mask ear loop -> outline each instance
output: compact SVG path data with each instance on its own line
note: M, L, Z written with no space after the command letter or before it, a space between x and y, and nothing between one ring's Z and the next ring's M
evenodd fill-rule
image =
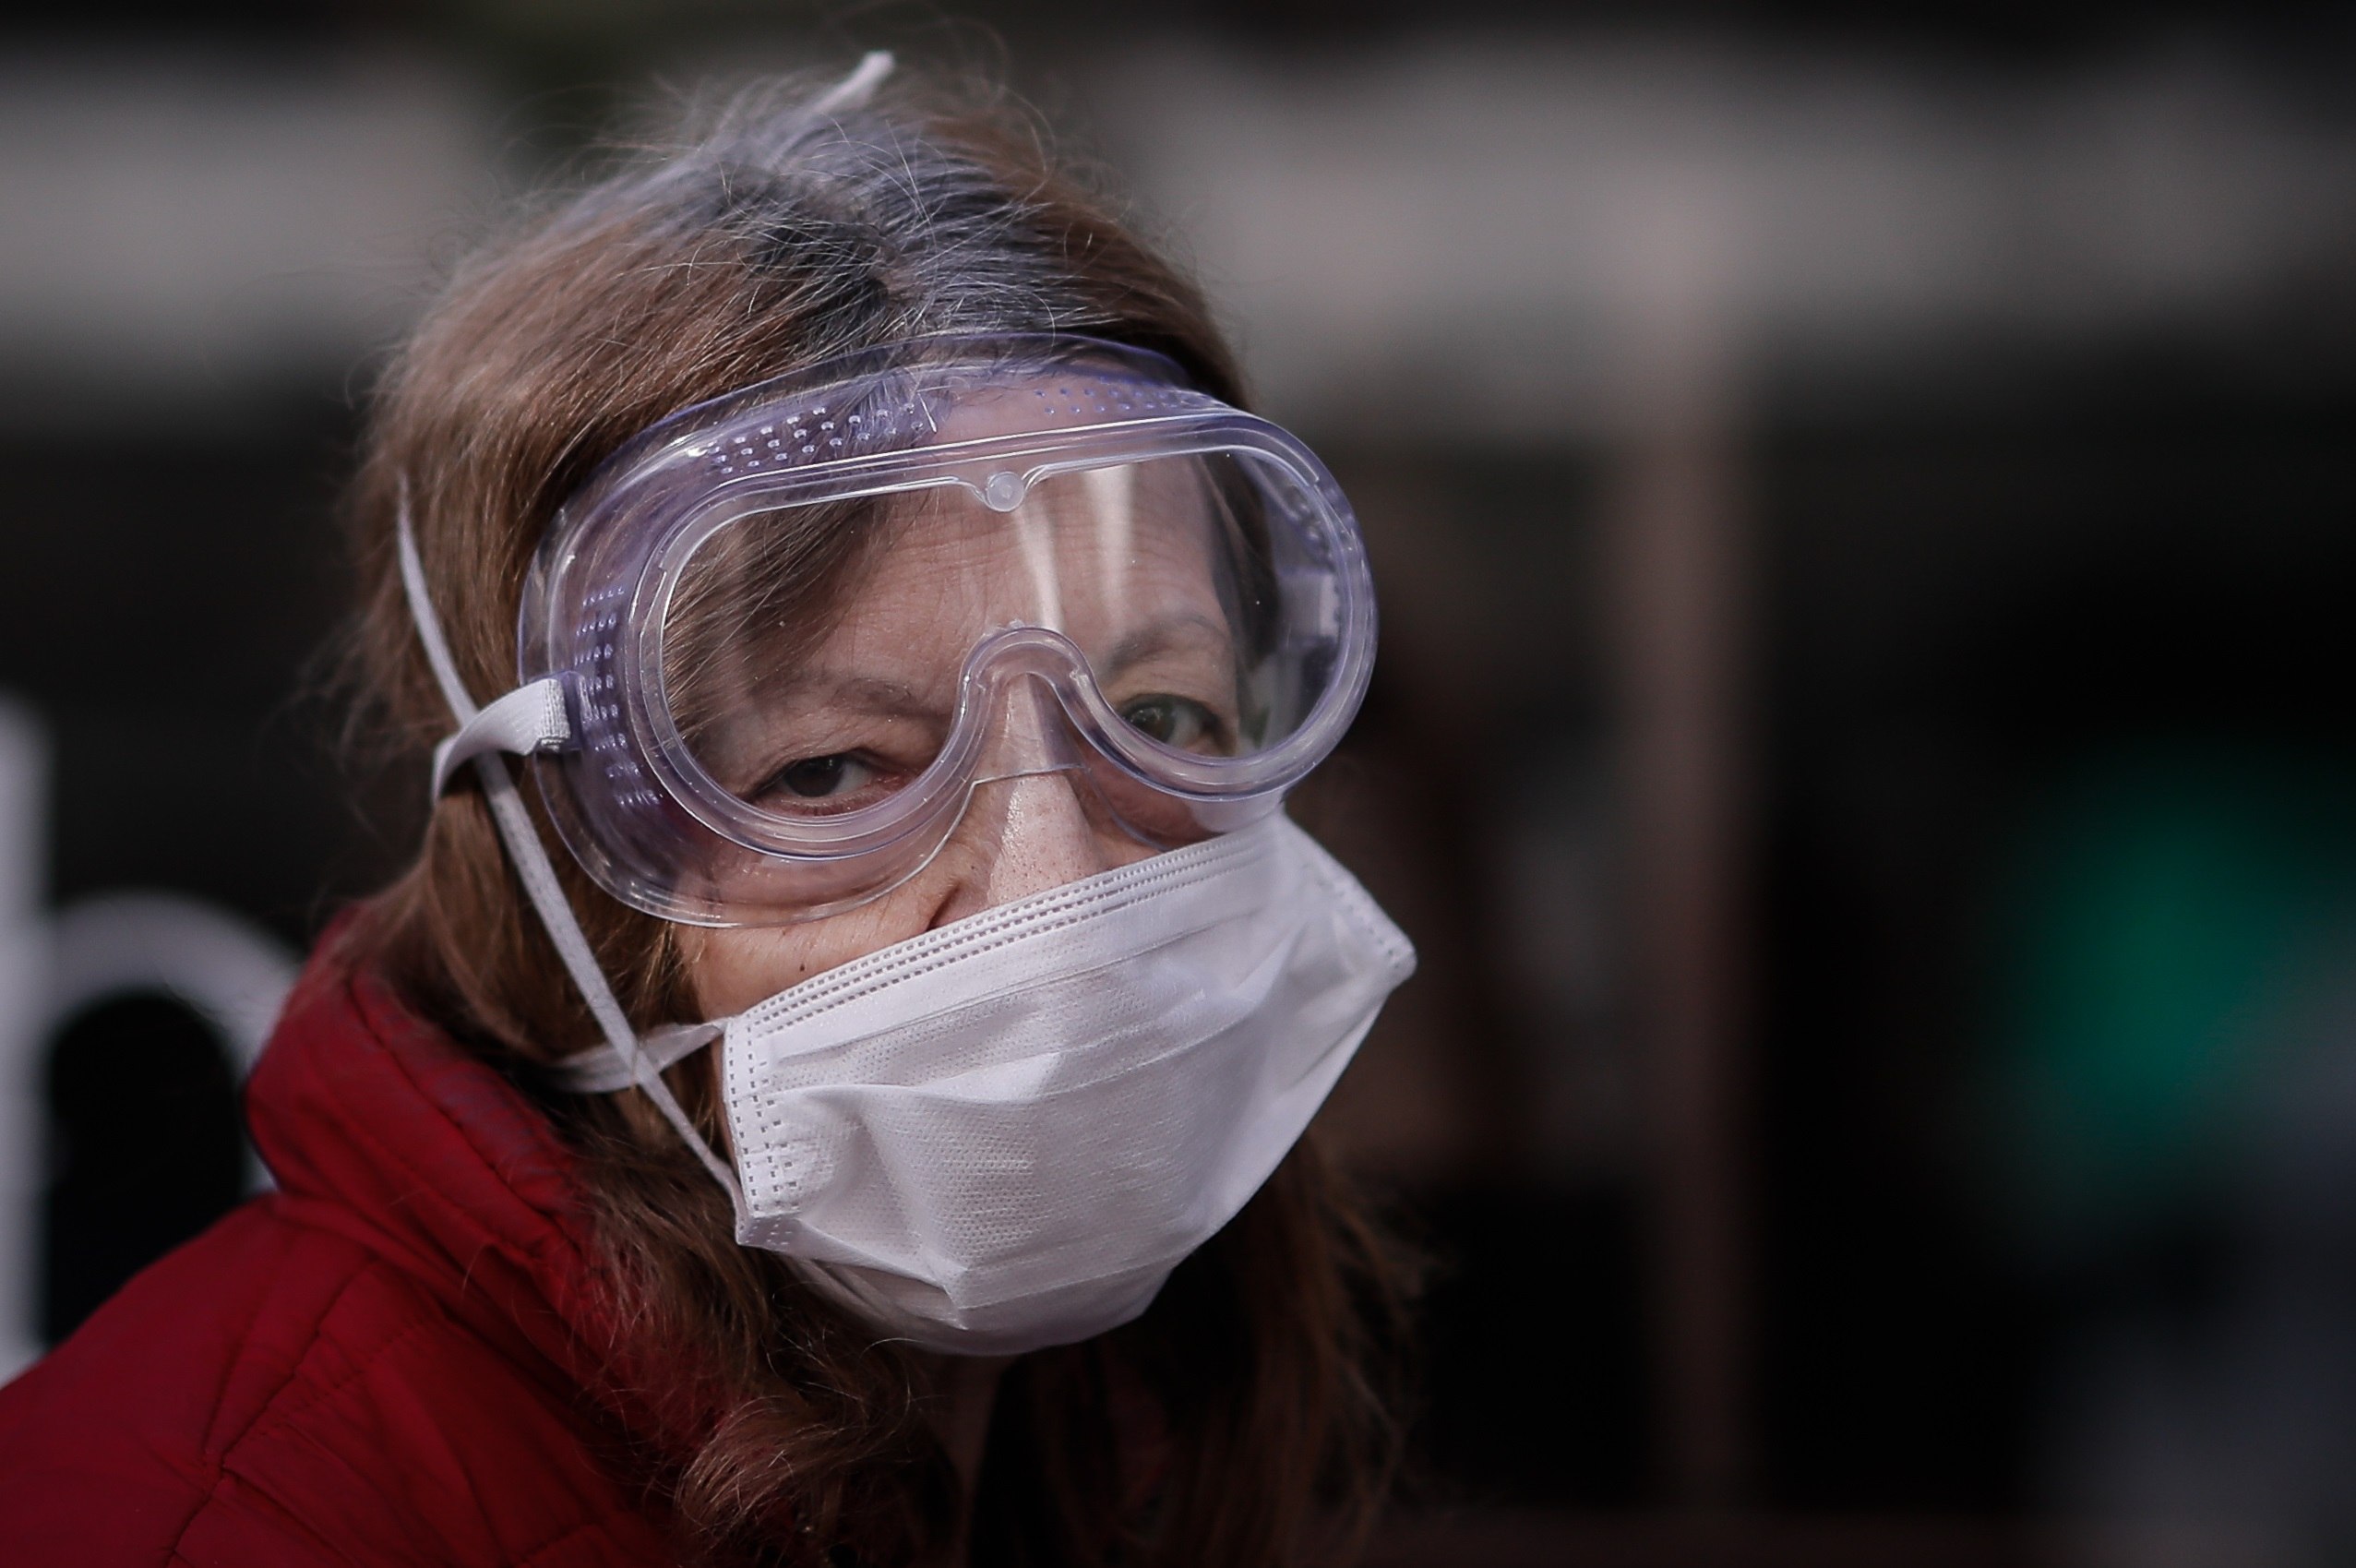
M698 1131L642 1047L602 973L501 756L486 753L471 760L519 879L575 985L588 1005L627 1081L644 1092L742 1212L742 1194L735 1173ZM401 580L414 623L443 697L462 726L479 712L461 682L427 590L411 519L406 476L400 480L397 508L397 542Z

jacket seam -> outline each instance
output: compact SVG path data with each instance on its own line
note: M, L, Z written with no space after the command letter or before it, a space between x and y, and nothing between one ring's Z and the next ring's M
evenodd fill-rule
M159 1561L172 1568L195 1568L187 1541L241 1505L233 1490L303 1527L298 1502L272 1485L263 1444L316 1438L303 1421L384 1369L404 1348L464 1322L441 1297L438 1275L420 1277L414 1267L336 1227L314 1226L290 1214L286 1222L334 1237L341 1245L343 1276L301 1319L308 1327L281 1367L258 1336L281 1292L266 1282L241 1315L231 1349L212 1373L201 1449L179 1473L185 1490L183 1517L162 1536ZM519 1229L477 1217L470 1227L473 1256L459 1263L460 1291L484 1254L513 1249L544 1272L552 1265L570 1278L592 1262L593 1251L555 1215L553 1224ZM419 1292L429 1309L355 1346L344 1367L332 1371L319 1365L328 1333L363 1286L390 1281ZM350 1020L409 1091L438 1105L438 1098L405 1049L409 1033L349 976L342 986ZM497 1123L478 1127L449 1116L449 1129L484 1177L509 1189L527 1209L542 1207L514 1190L513 1177L536 1174L529 1166L512 1170ZM362 1147L415 1189L434 1186L408 1147L364 1116L352 1119ZM570 1542L593 1538L633 1513L609 1501L604 1509L508 1560L514 1568L546 1563ZM314 1541L335 1562L353 1561L326 1542ZM228 1420L232 1392L248 1415Z
M219 1500L220 1482L228 1478L228 1471L218 1475L167 1549L164 1561L166 1568L200 1568L185 1552L185 1538L188 1532ZM355 1562L350 1552L339 1550L314 1536L314 1543L331 1552L335 1561L346 1563ZM268 1498L268 1492L257 1488L257 1495ZM271 1498L272 1502L283 1512L283 1505ZM250 1478L240 1476L239 1479L250 1481Z
M558 1548L590 1534L604 1530L615 1520L623 1516L628 1510L616 1508L609 1510L592 1518L571 1526L515 1560L510 1568L531 1568Z
M437 1304L445 1316L472 1335L460 1311L476 1263L485 1253L511 1251L530 1259L534 1268L548 1269L548 1249L563 1247L565 1262L557 1271L572 1277L594 1266L585 1251L554 1223L536 1236L522 1235L476 1220L470 1251L463 1261L453 1255L450 1260L457 1269L458 1300ZM397 1140L388 1139L363 1120L349 1129L351 1135L386 1166L398 1168L418 1191L431 1191L434 1183ZM399 1053L364 1013L361 1023L394 1069L420 1095L431 1097ZM463 1126L451 1124L485 1177L505 1186L508 1182L497 1163ZM377 1255L375 1263L406 1278L415 1278L395 1260ZM568 1334L578 1334L578 1327L559 1310ZM576 1376L559 1364L557 1369L578 1381ZM438 1295L426 1281L428 1295Z
M221 1455L221 1467L225 1472L240 1449L267 1433L282 1429L367 1375L384 1358L399 1347L433 1330L437 1325L429 1320L413 1321L399 1332L383 1340L330 1381L314 1382L300 1398L280 1406L273 1401Z
M563 1226L553 1221L535 1236L516 1235L492 1225L479 1225L477 1251L515 1245L539 1261L551 1245L562 1246L576 1264L592 1266L592 1256ZM377 1023L367 999L358 994L357 980L346 980L347 991L354 1019L384 1055L387 1065L424 1098L433 1098L401 1051ZM355 1127L380 1155L399 1165L406 1176L424 1191L433 1186L406 1151L379 1137L364 1120ZM498 1161L466 1125L452 1119L451 1127L486 1176L513 1192Z
M280 1401L295 1380L303 1360L299 1356L285 1370L268 1396L262 1400L254 1417L232 1437L216 1429L213 1435L226 1440L206 1458L204 1477L184 1519L173 1532L167 1551L168 1561L186 1562L183 1549L187 1534L218 1500L221 1485L230 1475L229 1461L272 1417ZM384 1265L373 1257L344 1280L317 1314L317 1323L324 1325L361 1277ZM212 1404L217 1411L225 1401L227 1388L240 1363L239 1356L226 1357ZM245 1332L250 1335L254 1324L249 1319Z

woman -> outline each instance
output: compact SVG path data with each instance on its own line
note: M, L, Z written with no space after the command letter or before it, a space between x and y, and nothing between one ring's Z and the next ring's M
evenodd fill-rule
M1299 1137L1412 954L1361 890L1281 816L1281 800L1348 724L1371 661L1372 603L1347 506L1305 447L1238 408L1234 371L1196 293L1043 160L1034 136L999 108L891 88L881 56L825 94L744 99L695 145L590 187L461 270L397 362L378 398L353 502L365 548L365 681L396 732L436 748L434 810L414 868L330 929L248 1089L248 1119L279 1187L146 1274L0 1399L0 1557L16 1563L1292 1562L1345 1555L1379 1496L1396 1443L1371 1371L1399 1299L1375 1237Z

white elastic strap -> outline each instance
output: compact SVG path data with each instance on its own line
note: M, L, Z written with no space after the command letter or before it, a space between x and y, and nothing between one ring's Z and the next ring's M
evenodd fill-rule
M430 799L438 799L460 765L489 751L522 755L562 748L572 737L561 682L552 676L510 691L481 709L435 748Z
M567 969L589 1006L626 1081L643 1090L740 1209L743 1202L735 1172L711 1148L681 1107L639 1041L599 968L503 760L487 751L472 758L496 824L522 884ZM413 535L405 479L399 493L397 543L402 581L413 619L443 696L464 728L478 713L459 676L429 595Z
M857 66L842 81L812 101L808 113L820 115L865 106L876 90L894 71L894 56L888 51L872 51L864 55Z
M616 1062L610 1050L597 1046L556 1061L548 1069L556 1086L576 1094L606 1094L627 1089L636 1081L628 1066ZM723 1025L715 1022L660 1027L640 1037L640 1047L658 1071L667 1069L725 1033Z

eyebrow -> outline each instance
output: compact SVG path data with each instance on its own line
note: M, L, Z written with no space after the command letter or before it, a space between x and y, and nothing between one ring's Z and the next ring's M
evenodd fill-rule
M807 672L771 688L771 703L781 706L808 701L849 706L869 714L914 720L938 720L944 712L941 703L923 698L907 683L877 676L830 676L821 672ZM1222 653L1232 654L1235 640L1226 627L1207 616L1190 612L1166 617L1125 635L1097 666L1098 678L1113 679L1130 667L1159 653L1208 640Z
M940 704L925 700L907 683L873 676L850 676L830 677L820 673L800 675L773 689L772 702L780 706L816 699L819 703L846 705L869 713L896 718L921 719L940 717Z
M1197 641L1182 634L1190 630L1204 631L1221 652L1232 655L1236 640L1227 628L1202 615L1190 612L1162 618L1126 635L1104 659L1100 676L1110 679L1151 656Z

